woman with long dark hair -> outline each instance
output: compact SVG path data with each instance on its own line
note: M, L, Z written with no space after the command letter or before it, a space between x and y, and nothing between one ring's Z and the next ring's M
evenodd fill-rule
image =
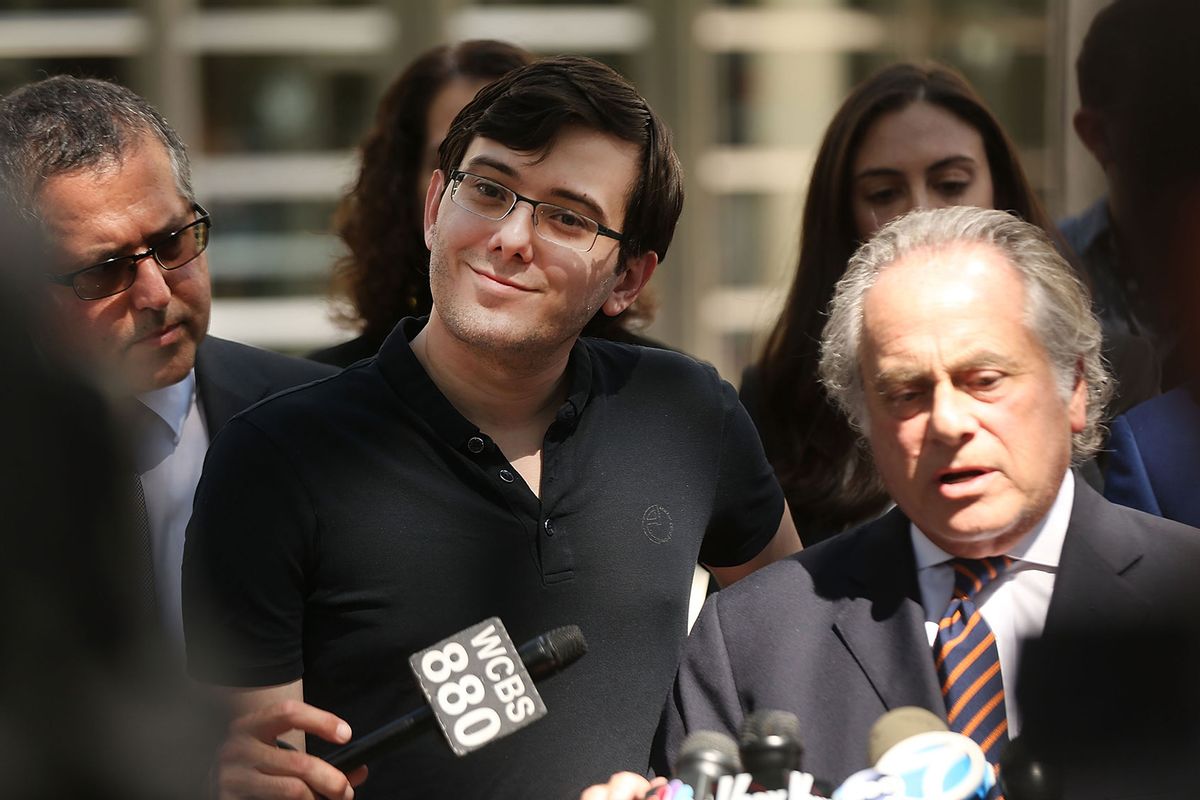
M1009 210L1051 232L1055 230L1027 180L1011 140L965 79L945 66L899 63L881 70L858 85L834 115L818 151L805 203L796 273L781 314L756 362L743 377L742 399L755 420L805 545L881 514L890 503L867 452L842 416L830 403L817 378L818 344L832 290L857 246L886 222L912 208L969 205Z

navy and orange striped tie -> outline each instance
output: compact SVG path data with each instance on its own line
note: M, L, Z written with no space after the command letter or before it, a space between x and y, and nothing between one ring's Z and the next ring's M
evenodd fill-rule
M978 743L990 762L996 764L1008 741L1007 720L999 657L993 634L973 601L979 592L1012 563L1008 556L1000 556L984 559L954 559L948 562L955 574L954 592L949 607L940 622L933 650L950 729L969 737Z

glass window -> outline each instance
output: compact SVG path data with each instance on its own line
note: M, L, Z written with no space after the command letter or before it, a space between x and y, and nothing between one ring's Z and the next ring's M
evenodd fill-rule
M374 115L375 81L369 72L316 58L265 56L211 56L203 59L203 118L205 122L204 151L211 153L270 153L348 149L355 146Z
M134 79L134 64L131 59L119 58L42 58L32 59L22 58L8 59L0 58L0 95L25 84L48 76L67 74L82 77L96 77L112 80L129 85Z

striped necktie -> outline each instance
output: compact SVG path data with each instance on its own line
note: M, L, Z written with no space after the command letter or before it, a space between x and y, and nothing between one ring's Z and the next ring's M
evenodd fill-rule
M132 503L134 538L134 562L131 566L133 575L135 593L143 611L149 620L157 622L158 616L158 606L153 552L152 531L141 477L135 473L132 482Z
M969 737L979 745L990 762L996 764L1008 741L1006 712L999 657L994 636L973 601L977 594L1012 563L1008 556L1000 556L984 559L954 559L947 563L954 569L955 581L952 599L940 623L934 647L934 656L951 730Z
M125 413L132 437L136 467L131 488L131 509L133 513L134 553L133 573L136 595L147 617L157 624L159 612L154 562L153 529L150 520L142 478L142 474L159 465L170 452L173 445L173 434L168 424L155 412L141 402L136 400L128 403Z

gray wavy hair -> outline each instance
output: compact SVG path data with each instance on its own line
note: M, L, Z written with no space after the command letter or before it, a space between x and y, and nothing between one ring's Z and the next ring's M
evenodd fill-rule
M966 207L912 211L884 226L851 257L846 272L837 285L822 336L819 374L829 396L837 403L857 431L864 432L867 414L859 357L865 295L885 268L916 250L964 244L987 244L1002 253L1022 277L1027 297L1025 323L1050 355L1061 397L1068 399L1079 376L1087 382L1086 428L1074 435L1072 445L1073 463L1078 464L1097 452L1103 440L1102 416L1113 389L1112 379L1101 356L1102 335L1098 320L1092 312L1089 292L1043 230L1004 211Z
M143 98L124 86L97 79L55 76L22 86L0 99L0 177L9 196L25 215L35 215L34 202L44 183L55 176L86 169L103 169L121 164L126 154L148 135L166 147L178 191L189 202L194 202L188 156L183 142L158 111Z

